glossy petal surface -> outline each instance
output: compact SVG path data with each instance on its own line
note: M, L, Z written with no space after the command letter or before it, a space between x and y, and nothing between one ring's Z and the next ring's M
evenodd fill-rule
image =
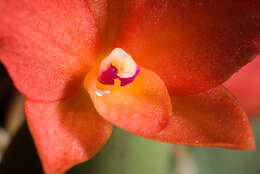
M260 113L260 59L259 55L256 59L251 62L241 69L240 68L239 72L234 74L231 79L230 79L226 82L224 84L234 95L245 109L249 115L254 115L252 114Z
M112 131L112 125L99 116L95 110L87 93L84 89L82 92L68 99L52 103L47 103L28 100L26 101L25 106L28 124L36 145L40 157L43 164L44 169L47 174L61 174L73 166L79 163L87 160L94 156L103 146L107 141Z
M179 1L161 0L154 1L149 1L135 12L124 26L117 38L114 47L120 47L130 54L136 61L140 65L153 71L163 79L172 95L188 95L204 91L217 86L227 79L242 66L258 53L258 49L254 45L253 41L260 32L260 0L237 0L239 1L225 0L216 1L214 0L198 0L194 1L190 0Z
M5 65L17 88L28 97L35 100L48 101L54 101L58 99L64 98L72 94L77 91L88 69L96 54L98 41L98 29L95 23L94 18L87 6L85 0L66 0L62 1L44 0L21 0L18 4L16 0L0 0L0 59Z
M183 144L201 146L210 146L221 147L245 150L251 150L255 148L253 133L249 122L245 113L234 98L227 90L222 87L219 87L197 95L182 97L172 97L173 115L168 126L156 136L148 137L149 138L164 142L176 144Z
M120 86L120 82L117 81L114 86L109 86L103 85L97 81L97 72L95 67L88 75L85 81L85 87L88 91L90 95L95 107L100 115L110 122L122 128L134 133L139 134L152 135L160 131L167 126L171 113L171 102L165 85L161 79L154 73L148 70L141 68L139 73L136 78L133 82L125 86ZM104 91L102 97L96 90Z

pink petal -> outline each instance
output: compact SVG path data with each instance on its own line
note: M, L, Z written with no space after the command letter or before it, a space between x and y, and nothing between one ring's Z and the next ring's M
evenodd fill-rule
M234 74L231 79L230 79L226 82L224 84L234 95L245 109L249 115L253 115L259 113L260 113L260 56L258 56L258 57L241 69L240 68L239 72Z

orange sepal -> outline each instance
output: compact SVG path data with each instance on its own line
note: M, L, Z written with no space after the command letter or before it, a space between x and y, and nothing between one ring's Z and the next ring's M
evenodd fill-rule
M219 87L197 95L182 97L172 97L173 114L168 126L156 136L145 137L164 142L176 144L181 144L201 146L209 146L220 147L244 150L251 150L255 149L254 136L249 122L245 113L238 104L234 97L223 87Z
M98 74L98 68L93 68L89 73L85 81L85 87L88 91L90 95L95 107L99 114L107 120L121 128L125 129L136 134L153 135L166 127L172 111L170 97L168 93L167 89L163 81L154 73L146 69L141 68L139 73L136 78L133 82L125 86L121 87L118 82L113 86L106 86L101 84L97 82ZM102 96L97 96L96 89L103 90L107 90L111 92Z
M28 124L34 140L46 174L61 174L73 166L79 163L87 160L94 156L103 146L106 143L110 136L112 131L112 125L99 116L95 110L89 96L85 90L83 90L75 96L58 102L50 103L39 102L30 100L26 100L25 107Z
M57 101L73 95L80 88L85 75L96 58L99 46L99 33L93 16L88 7L87 2L76 0L52 1L54 0L22 0L18 2L15 0L0 0L0 60L6 67L17 89L31 99L42 101Z

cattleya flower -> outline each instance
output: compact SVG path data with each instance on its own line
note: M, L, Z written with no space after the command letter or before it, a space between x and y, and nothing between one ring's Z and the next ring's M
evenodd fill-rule
M0 0L0 59L7 69L15 85L26 97L25 106L26 118L46 174L63 173L74 165L87 160L94 156L103 146L107 141L112 132L112 124L146 138L169 143L203 146L212 146L246 150L255 149L253 134L246 114L233 96L221 84L244 65L251 61L259 53L260 15L260 0L239 0L235 1L227 0L185 0L181 1L169 0L123 0L119 1L115 0L19 0Z

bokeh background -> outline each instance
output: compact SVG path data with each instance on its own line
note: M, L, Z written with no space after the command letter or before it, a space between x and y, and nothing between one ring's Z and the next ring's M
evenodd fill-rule
M115 128L111 138L105 146L94 158L71 169L67 174L260 174L260 120L255 116L251 121L254 130L256 141L256 151L238 151L226 149L195 147L180 145L171 145L144 139L122 130L118 128ZM43 173L37 153L27 126L24 120L23 103L24 97L16 91L4 67L0 63L0 155L0 174L15 174L19 173L34 174L39 174Z

